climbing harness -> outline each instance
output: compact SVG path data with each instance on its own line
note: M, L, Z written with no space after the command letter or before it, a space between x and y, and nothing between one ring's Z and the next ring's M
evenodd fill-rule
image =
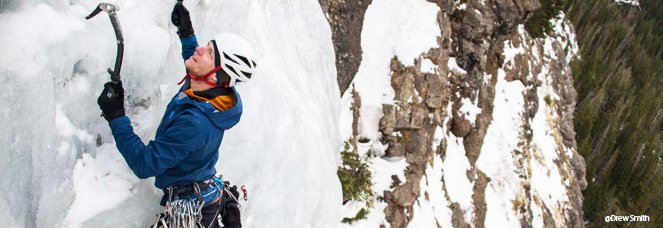
M241 208L240 200L232 192L229 182L222 181L220 176L209 180L201 182L196 182L190 185L184 186L171 186L166 189L167 199L164 212L156 216L158 220L153 224L152 228L201 228L205 227L202 221L202 211L205 203L203 197L201 186L205 189L209 187L214 188L219 192L219 198L214 202L209 204L217 204L216 211L216 219L219 225L222 224L222 218L225 213L225 206L224 195L227 194L236 203L238 208ZM243 184L241 187L244 202L248 199L248 191ZM180 198L179 195L191 195L192 193L196 198Z

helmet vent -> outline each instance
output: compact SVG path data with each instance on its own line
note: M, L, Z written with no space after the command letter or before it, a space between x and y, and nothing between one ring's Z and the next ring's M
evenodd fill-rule
M236 64L240 64L231 58L224 52L223 54L225 59L229 60L234 63Z
M247 58L244 57L239 55L235 55L235 57L239 58L240 60L244 62L247 66L251 66Z
M235 69L227 64L225 64L225 67L231 71L236 75L239 75Z
M244 76L250 79L252 74L251 73L243 72L245 71L240 71Z

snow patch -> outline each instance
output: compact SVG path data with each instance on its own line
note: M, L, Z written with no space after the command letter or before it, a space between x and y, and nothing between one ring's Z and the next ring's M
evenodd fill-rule
M461 101L462 105L459 111L467 120L469 120L472 125L474 125L475 124L476 116L480 114L482 111L471 99L467 98L463 98Z
M456 73L461 74L467 74L467 71L463 69L457 64L456 59L455 57L449 57L447 65L449 70Z
M441 143L444 138L444 133L445 135L443 128L438 126L439 127L436 127L434 134L433 149L436 150L438 149Z
M424 58L421 63L420 67L420 71L423 73L427 73L434 74L437 72L438 66L433 63L430 59Z
M391 190L392 180L391 176L396 175L401 181L403 183L406 181L405 172L406 167L409 165L404 157L396 158L391 158L391 160L376 157L376 158L371 159L372 167L371 165L373 176L373 188L374 192L380 195L387 190Z
M361 135L371 140L378 140L381 136L378 130L379 122L383 114L382 104L393 104L394 94L390 79L391 75L390 64L391 59L396 56L400 62L407 66L414 66L414 60L432 48L437 46L437 38L441 33L437 21L437 15L439 8L435 4L422 0L411 1L386 0L374 2L366 9L361 41L363 53L362 62L354 79L353 83L361 98L362 105L360 111L359 130ZM434 68L432 63L428 63L424 60L422 64L423 69ZM350 121L347 111L343 109L344 123ZM347 98L350 94L346 92L344 96L344 106L348 104ZM342 134L348 135L348 129L344 127Z
M633 6L640 7L640 1L638 0L615 0L613 1L619 4L624 4Z
M411 227L430 227L434 224L439 224L443 227L452 227L452 212L450 208L450 204L445 196L445 186L443 186L443 162L439 155L435 154L431 165L427 166L425 173L421 180L419 197L413 206L414 215L408 226ZM442 133L442 129L438 127L440 133ZM439 132L436 129L436 138ZM447 188L453 188L453 186L447 186Z
M442 125L443 138L446 140L447 144L445 155L442 163L443 177L447 192L451 203L457 202L464 212L464 218L467 223L471 223L474 211L472 196L474 183L467 178L467 172L472 168L467 157L463 142L463 138L459 138L450 133L447 128L449 119L448 117ZM447 109L451 117L452 103L449 103Z
M522 44L518 47L516 49L510 39L506 41L504 41L504 49L503 53L505 57L504 62L506 66L510 66L513 65L513 61L516 55L523 54L525 53L525 50ZM523 25L519 25L519 27L523 27Z
M544 41L543 49L544 53L544 57L550 60L555 60L559 58L557 50L563 50L563 52L565 59L564 59L567 64L570 64L573 59L578 57L579 50L578 45L576 41L576 36L572 26L569 21L565 19L565 15L562 11L559 17L551 19L551 23L554 25L553 29L555 32L555 36L547 36ZM558 43L560 45L559 49L553 46L554 43Z
M372 188L375 196L382 196L384 191L391 191L392 180L391 176L395 175L400 179L403 184L406 181L404 172L407 166L409 165L404 157L387 159L383 158L375 157L370 160L371 164L370 169L371 169L373 185ZM370 208L366 219L360 220L351 224L339 223L339 227L378 227L383 224L388 224L385 218L384 210L387 205L384 201L375 200L373 203L373 208ZM342 206L342 211L341 215L344 217L354 217L361 208L365 208L365 204L362 202L351 201L347 204Z
M457 5L456 9L459 10L466 10L467 6L467 5L466 3L462 3L458 5Z
M473 213L473 199L472 201L473 187L474 183L468 179L466 174L471 168L469 161L467 158L462 138L458 138L452 135L447 135L447 150L443 164L444 180L447 187L446 189L452 202L457 202L465 213L464 215L465 221L469 223L472 221Z
M514 209L514 202L520 194L522 188L517 170L515 153L522 153L521 143L522 133L524 101L523 93L525 88L521 81L506 82L506 74L503 69L499 69L497 82L495 88L494 108L492 113L493 119L488 129L481 149L481 153L477 161L477 166L490 180L487 185L485 194L486 206L485 226L510 227L519 226L519 215Z
M562 204L568 200L566 193L566 185L560 175L560 169L555 161L559 159L558 153L564 153L565 148L558 146L561 142L553 124L559 121L554 105L552 106L546 104L545 96L558 97L551 84L553 82L548 75L547 68L544 68L542 72L537 75L537 79L543 83L537 90L538 101L539 105L535 115L531 122L532 137L531 150L533 160L530 164L532 174L531 179L531 189L532 193L540 198L543 204L550 208L553 214L555 221L562 221L564 217ZM534 209L531 211L536 212L544 209ZM539 206L532 203L532 208Z

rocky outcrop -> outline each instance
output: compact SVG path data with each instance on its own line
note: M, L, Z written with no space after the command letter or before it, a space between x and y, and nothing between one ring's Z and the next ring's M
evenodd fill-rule
M576 98L576 94L570 69L570 61L576 55L577 47L573 35L572 27L559 19L556 29L569 31L560 31L544 39L532 39L523 33L513 35L507 40L510 44L522 49L523 53L514 56L511 62L504 67L505 73L512 76L512 80L519 80L527 88L524 93L525 103L523 120L525 131L524 152L530 153L536 157L538 150L532 137L533 119L539 115L546 115L546 119L551 126L552 134L556 141L557 159L554 161L560 175L564 181L569 181L565 185L568 201L564 207L555 208L551 205L545 205L538 196L528 193L524 203L537 204L544 208L543 221L546 227L566 226L571 227L583 227L582 191L587 185L585 178L585 163L583 157L578 154L576 150L575 132L573 126L573 120ZM529 187L531 171L524 170L522 181ZM544 105L551 113L541 112L538 107ZM526 165L534 162L529 157L522 162ZM531 214L529 219L525 217L526 222L531 222ZM538 96L545 94L543 98Z
M584 160L577 153L572 119L575 105L575 95L569 63L575 53L572 49L576 42L572 31L560 31L545 39L532 39L525 33L523 24L539 5L538 0L481 0L453 1L429 0L440 8L437 20L441 32L437 40L438 46L422 53L410 67L395 57L390 61L391 83L394 93L394 103L382 105L383 115L379 124L382 144L389 145L384 152L372 155L393 158L404 157L407 163L403 179L393 176L392 189L382 193L386 206L383 211L391 227L407 227L414 216L414 207L420 202L428 199L427 193L422 194L422 182L436 157L445 161L452 139L461 142L464 157L470 165L463 175L471 185L471 205L462 205L449 194L449 188L456 188L443 180L443 190L451 215L451 224L455 227L485 227L487 214L487 186L502 185L478 165L488 128L496 121L513 121L518 128L518 146L512 151L498 151L513 157L515 180L519 185L512 202L514 214L518 214L520 226L530 227L536 224L547 227L581 227L583 222L581 189L586 188ZM553 167L548 170L559 173L567 200L552 203L538 192L532 184L534 174L531 166L541 163L545 156L555 156ZM494 106L498 80L523 84L521 120L494 119ZM543 115L548 137L556 143L552 155L543 155L532 131L535 115ZM435 71L422 70L423 62L429 62L436 66ZM542 98L538 89L544 89L557 96ZM479 110L471 115L467 109L468 101ZM570 29L561 19L557 26ZM504 53L517 48L518 53ZM462 175L459 173L446 173L443 175Z
M437 148L432 148L433 142L433 135L436 128L446 116L446 106L449 100L450 89L446 88L448 84L446 74L440 74L424 73L420 71L421 59L415 61L415 67L404 67L395 57L391 62L392 78L392 86L395 91L395 105L384 105L384 115L380 123L380 130L383 135L383 139L389 146L384 156L391 157L397 157L404 156L408 165L406 170L404 183L395 186L393 190L384 192L384 199L388 204L384 211L387 220L392 227L405 227L412 216L412 206L419 196L421 179L424 174L427 165ZM434 50L426 54L423 58L439 60L431 56L438 51Z
M384 138L389 145L386 156L401 156L405 155L409 164L405 184L396 187L393 192L411 192L417 194L398 194L388 198L385 213L392 227L405 227L407 223L407 211L412 211L410 205L400 202L413 202L418 196L420 181L427 163L433 155L432 143L434 130L448 116L447 103L452 102L449 128L456 137L463 138L468 159L473 167L479 155L487 127L491 122L495 80L485 81L484 73L497 75L496 71L502 64L502 43L514 32L517 25L524 23L530 13L539 6L537 0L524 0L522 1L486 1L486 5L478 1L466 1L464 9L460 9L449 1L432 1L440 7L438 21L442 33L438 39L439 47L424 54L421 59L428 59L439 67L437 74L427 74L419 71L418 60L414 67L404 67L395 59L391 63L392 75L392 85L396 91L397 109L385 104L382 124ZM487 180L484 174L473 168L469 176L474 183L474 196L475 215L472 225L476 227L483 227L485 212L484 191ZM459 111L464 98L478 101L478 106L483 110L474 120L467 120ZM449 57L455 58L458 64L466 74L448 70ZM453 210L455 218L462 218L462 210ZM399 132L403 139L393 136L392 125L394 130ZM455 219L457 226L468 223ZM445 148L434 148L441 150Z
M362 57L361 38L361 34L363 23L364 14L367 8L373 0L359 0L355 1L339 0L318 0L331 27L333 44L336 55L337 80L341 94L343 94L350 84L359 67Z

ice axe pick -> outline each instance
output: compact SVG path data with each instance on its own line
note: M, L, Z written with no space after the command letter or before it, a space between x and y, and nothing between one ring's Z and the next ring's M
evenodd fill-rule
M122 63L124 46L123 45L123 39L122 30L117 16L116 11L119 11L119 7L117 5L106 3L100 3L94 11L84 18L86 19L90 19L98 14L103 11L108 13L112 26L113 26L117 42L117 52L115 64L114 69L108 68L108 72L111 76L111 82L116 84L121 80L120 73Z

